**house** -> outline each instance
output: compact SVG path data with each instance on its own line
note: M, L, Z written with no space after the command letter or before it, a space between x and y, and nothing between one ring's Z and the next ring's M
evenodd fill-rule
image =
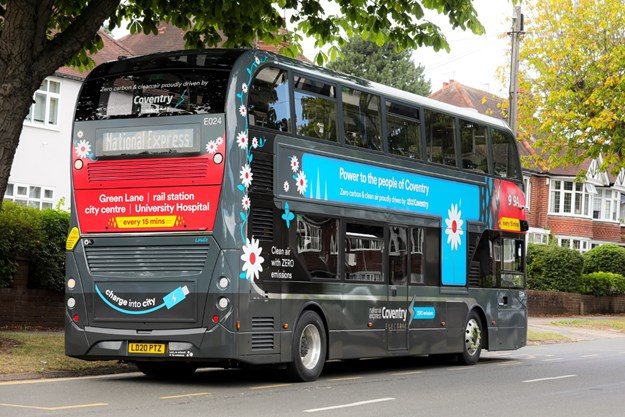
M56 207L68 209L70 204L70 176L71 136L75 104L82 83L89 72L81 72L69 67L62 67L45 79L38 91L34 94L32 106L26 119L12 166L4 199L28 206L42 209ZM105 47L92 57L97 64L116 59L121 56L134 55L130 50L104 32L100 32Z
M572 248L584 253L596 246L611 243L625 246L625 240L621 237L625 230L625 170L616 177L608 173L601 173L596 170L602 159L587 160L580 166L559 167L546 169L530 162L527 157L536 151L527 143L519 143L519 150L522 160L526 201L527 217L530 228L528 232L528 242L540 244L548 244L550 235L557 240L558 245ZM443 85L442 89L433 93L431 98L451 104L476 110L477 112L505 119L506 100L490 93L463 85L456 81L452 80ZM585 169L588 173L584 182L574 182L580 169Z

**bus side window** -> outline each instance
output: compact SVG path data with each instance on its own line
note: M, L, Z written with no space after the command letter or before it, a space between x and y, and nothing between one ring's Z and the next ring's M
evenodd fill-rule
M382 151L380 113L380 98L375 95L345 87L343 87L342 92L343 113L345 134L345 143L349 145Z
M294 93L296 124L296 133L299 135L328 140L334 142L338 142L337 130L338 126L337 119L338 114L336 95L336 90L334 86L319 81L308 79L303 76L296 75L294 81Z
M253 126L259 126L281 131L286 132L290 131L290 123L291 119L290 112L288 79L286 71L273 67L266 67L259 72L252 82L250 89L248 108L248 112L249 124Z
M381 226L347 223L346 227L344 259L345 269L345 278L348 280L374 282L384 283L383 265L384 243L384 228Z
M410 284L422 284L432 286L438 286L440 283L440 276L441 272L440 263L440 229L435 227L415 227L411 229L410 240Z
M415 159L421 159L420 132L420 127L419 110L414 108L386 101L387 115L387 125L389 152L393 154Z
M506 178L521 179L521 167L519 166L519 162L517 146L515 139L508 133L493 129L491 132L492 145L494 162L494 171L495 175Z
M338 275L338 219L315 216L311 216L297 215L297 253L301 261L312 278L336 278Z
M474 122L470 122L462 120L460 122L461 146L462 164L462 168L468 170L482 172L488 174L489 172L488 156L487 137L487 128L479 125Z
M406 283L408 271L408 246L407 242L408 232L407 228L403 227L391 226L389 229L389 236L388 247L389 261L388 265L389 273L389 283L392 285L401 285Z
M427 159L430 162L456 167L457 165L455 149L455 139L454 118L451 116L426 110L425 113L426 147Z

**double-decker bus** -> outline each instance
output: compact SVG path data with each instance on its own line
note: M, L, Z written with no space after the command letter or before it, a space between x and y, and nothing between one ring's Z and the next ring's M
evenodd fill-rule
M476 364L483 350L512 350L526 345L527 313L524 234L527 229L521 169L515 138L504 121L260 50L211 49L158 54L104 63L89 74L78 96L72 139L72 215L67 245L66 308L66 355L87 360L120 360L134 363L148 375L185 374L205 366L281 365L295 380L310 381L318 378L327 360L437 354L455 356L464 364Z

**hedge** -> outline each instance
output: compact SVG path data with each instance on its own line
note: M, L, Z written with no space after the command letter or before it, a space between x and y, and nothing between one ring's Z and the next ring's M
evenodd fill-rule
M584 265L583 256L577 251L572 249L549 245L548 246L542 245L529 244L527 255L527 277L528 289L547 291L578 292L581 285L581 276Z
M0 288L9 287L13 281L19 259L30 261L29 287L61 291L64 287L65 253L65 242L69 226L69 213L60 210L52 209L41 210L34 208L22 206L8 201L4 201L0 210Z
M625 276L625 247L621 247L613 244L605 244L594 248L587 252L583 255L584 261L584 273L589 274L595 272L609 272Z
M625 294L625 277L622 275L609 272L595 272L588 274L583 274L581 282L580 293L598 296L608 296L621 295Z

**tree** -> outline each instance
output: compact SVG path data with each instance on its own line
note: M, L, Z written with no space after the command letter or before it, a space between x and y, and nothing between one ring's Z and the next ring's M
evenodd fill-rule
M360 77L421 95L428 96L431 92L431 82L424 77L424 66L417 66L410 60L411 50L407 49L398 52L392 43L386 43L380 47L374 42L355 37L350 39L348 44L340 49L343 57L335 61L328 63L328 68Z
M586 1L574 0L540 0L529 5L525 28L527 33L521 44L521 59L519 114L519 138L533 142L537 150L536 161L541 160L544 167L563 165L578 165L587 158L596 158L602 154L601 172L610 169L614 173L625 166L624 150L625 142L625 28L622 24L625 19L625 4L617 0ZM580 177L586 174L582 171Z
M65 64L71 64L83 68L91 64L87 53L96 51L102 44L97 32L106 20L109 30L127 22L131 32L157 33L157 26L160 21L166 21L188 31L184 39L189 47L213 46L221 41L221 33L227 39L224 46L250 46L257 40L278 45L283 41L288 41L280 52L293 56L301 52L300 42L303 36L280 31L286 26L284 15L290 15L289 22L298 32L316 39L317 47L332 43L329 54L335 57L338 47L346 43L345 37L357 33L380 44L389 41L405 49L429 44L436 49L448 49L448 45L439 28L424 18L424 7L447 15L452 26L471 30L475 33L484 33L470 0L381 0L374 3L348 0L330 0L323 3L336 6L338 13L326 14L320 0L208 0L199 1L179 0L97 0L0 0L0 196L4 194L23 124L32 102L32 96L46 77ZM321 52L316 59L322 63L327 57Z

